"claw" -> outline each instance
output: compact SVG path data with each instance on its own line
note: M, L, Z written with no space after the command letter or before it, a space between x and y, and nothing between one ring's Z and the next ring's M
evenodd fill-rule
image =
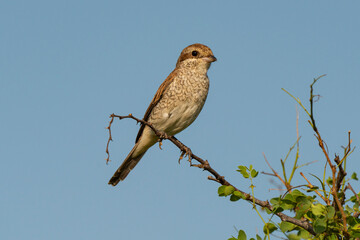
M188 160L191 166L192 162L192 158L191 155L192 157L192 152L190 148L187 148L186 151L186 155L188 156Z
M185 153L186 152L181 152L181 154L178 160L179 165L181 160L182 160Z
M190 161L190 165L192 165L192 159L191 155L192 157L192 152L190 148L186 147L184 148L186 149L182 150L182 152L179 159L179 164L180 162L183 158L185 155L185 157L187 156L188 158L189 163Z

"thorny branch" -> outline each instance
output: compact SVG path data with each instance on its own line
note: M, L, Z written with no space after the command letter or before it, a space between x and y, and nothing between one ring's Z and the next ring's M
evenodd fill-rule
M244 195L246 200L251 203L255 203L257 205L270 210L271 211L275 210L273 206L267 201L260 200L245 192L237 188L225 179L225 177L220 175L217 171L212 168L207 160L204 160L191 152L190 148L189 148L173 136L169 136L165 133L163 133L154 128L152 124L145 121L137 118L130 114L126 116L122 116L111 114L110 117L111 119L107 128L109 131L109 138L107 143L106 152L108 154L107 163L109 160L110 156L108 147L111 140L112 142L111 130L111 126L115 117L121 120L127 118L129 118L146 125L146 126L150 127L159 138L160 141L165 139L171 141L174 145L178 147L182 153L188 154L190 159L196 160L200 164L192 164L189 166L195 166L200 168L212 174L212 176L208 176L208 179L217 182L222 185L231 186L237 191L238 191ZM305 220L300 220L289 216L283 213L279 212L274 214L276 215L283 221L292 223L306 230L310 233L315 236L316 234L314 230L309 221Z
M334 165L331 161L327 150L325 146L325 143L322 138L317 128L314 117L313 112L313 105L314 99L317 95L313 95L313 85L321 78L327 75L322 75L317 78L315 78L313 82L310 86L310 118L309 122L313 129L315 133L315 137L317 138L319 145L323 152L329 165L332 172L332 177L333 181L331 191L332 196L333 194L334 202L334 207L340 210L343 222L343 228L345 235L348 235L347 230L347 224L346 215L344 211L343 207L339 199L338 194L336 183L337 183L336 173L337 173L336 165Z

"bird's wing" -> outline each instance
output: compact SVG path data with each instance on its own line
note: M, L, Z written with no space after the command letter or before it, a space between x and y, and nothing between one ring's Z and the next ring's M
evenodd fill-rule
M144 115L143 119L144 121L148 121L148 119L153 109L161 99L169 86L173 81L176 74L176 68L174 71L169 74L169 75L162 84L161 84L152 100ZM143 124L141 124L139 131L137 135L135 143L137 143L141 136L145 127L145 125Z

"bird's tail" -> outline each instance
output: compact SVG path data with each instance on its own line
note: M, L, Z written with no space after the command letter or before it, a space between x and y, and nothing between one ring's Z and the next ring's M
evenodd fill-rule
M116 171L112 177L109 181L108 184L115 186L116 186L119 182L124 180L130 172L137 164L139 162L146 152L146 151L143 153L135 157L132 156L134 152L138 146L139 142L138 142L130 152L119 168Z

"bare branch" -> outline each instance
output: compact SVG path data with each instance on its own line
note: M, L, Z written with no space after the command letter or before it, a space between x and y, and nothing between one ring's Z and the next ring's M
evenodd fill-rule
M111 126L113 122L114 118L113 115L115 114L111 114L110 117L111 119L109 123L108 127L105 128L108 129L109 133L109 137L107 142L106 149L107 156L106 161L106 163L107 165L110 160L109 146L111 140L112 142Z

